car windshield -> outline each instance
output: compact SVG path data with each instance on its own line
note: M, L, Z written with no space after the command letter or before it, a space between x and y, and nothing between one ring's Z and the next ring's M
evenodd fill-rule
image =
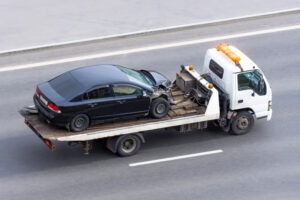
M153 85L153 84L146 76L139 72L134 70L119 66L117 66L120 70L126 74L130 81L135 82L139 84L145 85L147 87L152 87Z

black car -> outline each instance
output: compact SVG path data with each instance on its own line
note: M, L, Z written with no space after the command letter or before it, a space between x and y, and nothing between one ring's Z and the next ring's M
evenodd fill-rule
M170 81L163 75L155 71L135 70L116 65L99 65L79 68L66 72L47 82L37 85L36 92L34 96L34 103L40 114L49 122L58 126L63 126L72 131L82 131L91 125L108 121L112 121L121 119L145 116L149 115L155 118L162 118L168 113L170 106L169 102L170 98L170 89L172 85Z

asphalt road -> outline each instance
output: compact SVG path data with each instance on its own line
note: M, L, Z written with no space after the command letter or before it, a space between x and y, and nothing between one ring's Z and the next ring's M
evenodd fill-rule
M206 49L214 46L220 42L209 42L198 44L94 59L54 65L44 67L6 72L1 72L0 86L1 101L0 126L0 199L7 199L140 199L275 199L299 199L300 193L300 138L299 134L300 108L300 56L300 29L295 30L231 39L224 41L240 48L258 63L270 82L273 92L273 119L269 122L263 121L257 121L255 127L249 134L242 136L232 136L213 128L200 132L181 134L173 132L158 131L146 134L146 143L136 156L125 158L116 157L105 149L103 141L99 141L94 144L95 148L89 156L81 155L81 148L69 148L63 143L57 143L57 151L51 153L24 124L22 119L17 112L22 106L32 104L32 97L37 83L47 80L67 70L80 66L101 63L115 63L136 68L156 69L164 73L170 78L174 77L181 64L194 64L200 70L204 55ZM208 151L222 149L224 153L130 168L129 164L143 161ZM275 23L273 27L285 25L286 21ZM244 27L237 27L234 31L245 32ZM221 35L227 32L220 31Z

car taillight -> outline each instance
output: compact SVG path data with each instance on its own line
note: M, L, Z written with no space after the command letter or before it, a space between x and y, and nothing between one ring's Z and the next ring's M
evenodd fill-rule
M48 106L48 108L57 113L61 113L61 112L58 107L58 106L52 103L49 103Z
M38 88L36 88L36 93L37 97L40 97L40 92Z

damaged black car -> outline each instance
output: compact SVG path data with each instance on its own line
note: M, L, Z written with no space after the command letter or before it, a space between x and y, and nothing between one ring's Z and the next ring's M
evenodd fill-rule
M63 126L72 131L83 131L91 125L111 121L147 116L149 115L154 118L162 118L167 115L170 108L171 89L172 83L163 75L155 71L140 70L136 70L117 65L98 65L96 66L82 67L64 73L49 81L37 85L36 91L34 95L34 103L40 114L50 123L59 126Z

